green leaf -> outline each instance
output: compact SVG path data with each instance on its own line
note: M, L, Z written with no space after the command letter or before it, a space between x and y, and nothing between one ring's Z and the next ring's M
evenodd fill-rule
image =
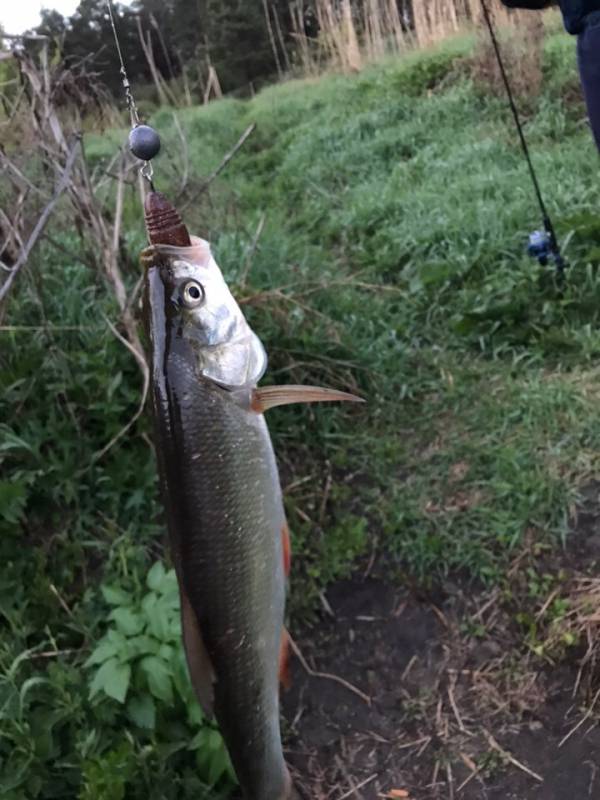
M103 639L88 658L84 664L84 667L87 667L103 663L103 662L116 655L118 651L114 643L111 642L106 639Z
M173 646L168 644L162 644L157 654L162 658L168 663L173 663L173 660L176 654L176 652Z
M207 731L204 727L197 732L197 733L191 740L189 743L188 748L190 751L199 750L204 750L206 746L206 737Z
M129 685L131 676L131 669L130 665L121 663L115 658L111 658L100 667L93 680L90 687L90 699L93 699L99 692L103 692L108 696L121 703L124 703Z
M24 754L15 749L10 754L7 760L3 762L2 782L1 787L3 792L3 796L10 791L21 786L26 779L29 773L29 769L34 757L33 753Z
M0 443L0 452L6 452L12 450L24 450L32 454L35 454L34 448L24 439L18 436L5 426L1 426L0 430L2 434L2 440Z
M229 771L229 757L221 741L221 749L214 752L211 758L208 774L208 779L209 785L216 785L221 778Z
M159 640L163 642L169 641L175 638L175 632L173 622L173 615L172 611L164 601L163 598L160 598L154 605L152 610L149 614L149 627L152 634Z
M216 753L217 752L224 747L223 740L221 735L218 730L210 729L207 739L207 746L209 750Z
M154 638L143 633L142 635L136 636L128 640L128 658L133 659L145 655L154 655L158 654L161 646L161 643Z
M146 675L149 689L154 697L170 704L173 700L173 692L171 672L167 664L161 659L156 656L147 656L140 662L140 666Z
M107 633L105 638L113 644L114 644L117 649L117 652L121 653L127 647L128 641L121 632L115 629L110 629Z
M165 578L161 586L161 593L165 598L169 598L172 603L174 608L179 608L180 601L179 598L179 587L175 571L172 569L166 573Z
M109 384L107 390L107 396L108 400L111 400L116 390L120 385L122 381L123 376L122 372L118 372Z
M147 693L138 697L134 697L130 699L127 705L127 712L134 723L139 727L151 730L155 729L156 715L156 709L153 697Z
M142 602L142 609L147 616L151 617L153 610L155 606L158 601L158 595L153 592L145 596Z
M120 588L103 585L101 589L105 601L111 605L118 606L127 606L131 605L132 600L130 595Z
M163 563L159 561L154 564L148 573L146 582L149 589L156 592L160 592L166 575Z
M31 690L39 686L50 686L51 683L48 679L40 677L31 677L24 682L20 688L19 695L21 706L24 706L26 697Z
M25 485L16 482L0 481L0 517L11 524L15 524L22 518L24 509L26 504L27 495Z
M114 620L119 630L128 637L135 636L140 633L144 626L144 622L141 616L134 613L131 609L125 608L116 608L110 615L109 619Z

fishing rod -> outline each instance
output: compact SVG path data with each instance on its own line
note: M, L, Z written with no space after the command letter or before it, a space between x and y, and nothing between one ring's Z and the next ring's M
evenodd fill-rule
M544 229L533 232L529 236L528 252L530 256L536 258L541 265L545 266L550 262L554 263L559 280L563 281L565 271L568 265L561 252L553 223L545 203L539 181L535 170L510 81L504 63L500 47L490 12L486 0L480 0L483 13L493 46L508 99L510 108L517 128L521 146L528 168L542 217Z

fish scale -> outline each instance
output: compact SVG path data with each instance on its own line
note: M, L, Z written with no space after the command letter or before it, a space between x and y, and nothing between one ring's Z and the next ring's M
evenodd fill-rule
M278 660L283 626L285 593L281 530L285 519L275 457L263 416L241 408L229 393L200 376L194 367L193 352L173 329L161 357L169 421L163 427L169 438L162 479L168 498L167 508L172 509L169 525L185 590L198 620L202 638L214 668L214 712L225 739L236 773L248 800L279 800L285 796L287 776L281 745L278 694ZM164 406L159 393L154 407Z

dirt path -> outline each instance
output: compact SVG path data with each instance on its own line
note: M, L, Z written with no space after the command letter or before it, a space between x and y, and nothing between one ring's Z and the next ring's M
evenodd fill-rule
M311 799L381 798L496 800L583 800L600 797L600 733L592 714L574 731L585 715L584 698L573 699L573 688L578 674L576 657L558 667L523 655L522 636L495 593L467 600L458 589L436 604L421 602L377 579L356 579L334 585L326 595L335 617L324 613L318 624L298 638L300 650L311 668L347 680L371 698L370 703L331 678L311 677L296 657L293 667L293 687L284 698L284 710L288 725L288 757L296 778Z

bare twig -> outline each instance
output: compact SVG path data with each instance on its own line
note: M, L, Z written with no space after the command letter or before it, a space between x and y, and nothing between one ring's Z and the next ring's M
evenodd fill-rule
M281 79L283 74L276 43L270 16L269 6L267 0L263 0L263 7L269 38L279 78Z
M319 510L318 521L320 527L322 528L324 523L329 498L333 481L332 477L331 464L328 460L327 462L327 474Z
M357 795L358 791L370 783L378 777L377 772L362 781L357 785L352 787L351 790L345 793L338 798L338 800L346 800L354 794Z
M62 175L51 199L44 209L25 246L21 252L9 275L0 289L0 303L5 299L18 273L25 264L48 222L51 215L62 194L68 186L71 172L74 166L81 138L78 133L70 148Z
M62 656L71 655L82 652L78 649L66 649L64 650L54 650L46 651L38 653L33 653L33 652L28 655L28 659L32 660L40 658L48 659L52 658L56 658Z
M212 183L221 173L244 145L246 141L255 130L256 124L252 122L244 132L236 144L224 157L219 165L192 195L186 202L181 205L180 212L184 212L201 194L205 192Z
M340 757L336 755L335 757L335 761L338 768L344 777L350 789L350 790L347 794L342 796L348 796L348 797L352 795L360 800L362 800L362 796L359 792L357 787L352 777L348 771L344 763Z
M124 191L124 180L123 165L121 162L121 167L118 174L116 200L114 220L113 237L112 248L113 246L113 256L116 260L119 252L120 238L120 233L123 209Z
M218 76L216 70L210 62L208 68L208 75L203 97L203 101L205 105L210 101L211 91L214 92L215 97L219 99L223 96Z
M600 688L596 693L590 705L581 719L563 738L557 747L561 748L590 717L600 696Z
M0 332L8 332L12 333L19 332L29 332L48 331L48 332L97 331L102 330L94 326L81 326L77 325L73 326L49 326L7 325L0 325Z
M508 751L501 747L492 735L488 732L484 731L487 740L490 747L497 752L513 765L533 778L542 784L545 780L538 774L534 772L525 765L520 762Z
M186 138L181 126L177 113L174 112L172 116L175 128L177 132L181 145L182 162L181 179L179 192L180 194L184 192L187 186L189 178L189 152Z
M470 759L464 754L461 753L461 758L467 767L467 768L471 770L470 773L460 785L457 789L457 795L480 773L483 768L483 764L478 766Z
M291 648L307 673L312 677L334 681L338 683L362 699L367 705L371 706L371 698L355 686L339 676L332 674L313 670L307 662L295 641L290 636L289 639Z
M91 463L95 463L103 457L133 426L141 416L144 410L149 391L150 381L150 372L145 360L129 340L123 337L112 323L105 317L106 322L111 331L115 336L132 354L142 369L143 379L143 383L142 396L138 407L136 411L129 421L121 429L102 449L93 455Z
M455 795L454 784L454 780L451 763L450 765L449 761L446 765L447 780L447 784L449 792L449 800L454 800Z
M11 40L21 40L44 41L49 41L49 37L45 35L39 34L26 33L16 34L9 34L4 32L0 32L0 40L4 39Z
M242 270L242 274L240 280L240 288L245 288L247 279L251 268L255 252L258 246L258 243L263 231L266 219L266 215L263 214L260 219L252 241L247 251Z
M71 617L73 617L73 613L53 583L49 583L49 587L51 591L55 596L59 602L64 611Z
M335 613L332 608L326 596L324 591L319 591L319 598L321 602L322 606L324 610L331 618L335 619L336 617Z
M449 676L449 684L447 688L449 702L461 732L465 733L469 733L465 727L456 702L454 694L454 690L456 683L457 676L454 674Z
M6 154L1 144L0 145L0 165L12 172L18 182L40 196L45 197L44 192L31 182L27 177L12 161Z
M277 9L274 4L271 9L275 23L275 26L280 47L284 58L287 71L291 71L291 64L283 36L278 14Z
M162 77L156 65L152 44L151 33L148 31L145 37L142 28L140 16L136 16L136 20L139 40L151 74L161 105L176 105L175 98Z
M412 668L418 660L418 656L415 654L413 654L402 674L400 679L402 683L406 680Z

